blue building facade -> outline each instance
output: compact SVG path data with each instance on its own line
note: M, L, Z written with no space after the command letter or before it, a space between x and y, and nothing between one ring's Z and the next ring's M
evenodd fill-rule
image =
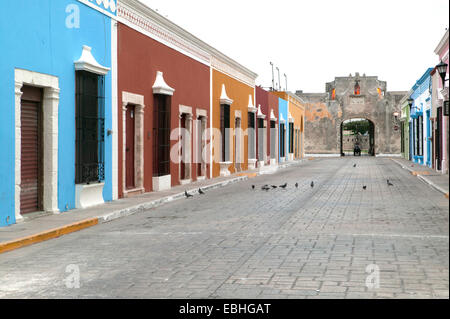
M286 161L288 158L289 133L288 112L288 102L281 98L279 98L278 109L279 136L279 142L278 140L279 150L279 157L278 159L280 163Z
M116 14L116 0L66 0L62 1L46 0L35 1L17 0L3 2L3 10L14 15L4 15L0 21L0 45L3 53L0 61L2 113L0 120L0 138L2 149L0 158L0 226L12 224L22 219L24 214L38 211L56 213L89 206L113 199L112 171L113 117L111 104L113 100L112 41L116 41L114 34L114 18Z
M410 143L411 157L413 162L431 167L432 155L432 151L431 138L432 136L430 114L431 104L431 78L430 74L433 68L428 68L425 72L412 88L411 98L413 99L413 103L411 107L410 118Z

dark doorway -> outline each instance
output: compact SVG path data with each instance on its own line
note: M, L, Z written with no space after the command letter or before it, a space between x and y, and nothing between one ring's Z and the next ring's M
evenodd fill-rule
M182 113L180 121L181 127L183 130L182 136L182 140L183 146L182 144L181 150L180 157L181 155L180 168L180 179L185 181L186 177L186 173L185 158L186 149L185 151L186 144L186 140L187 136L185 136L185 134L187 115L186 113Z
M359 149L361 151L361 155L375 156L375 126L372 121L365 119L350 119L341 123L340 130L340 150L341 156L350 155L354 155L355 149Z
M135 105L128 105L126 113L126 188L131 189L135 188Z
M25 85L22 89L23 94L21 101L21 181L20 204L20 213L23 214L42 210L42 178L43 174L42 167L42 99L42 89Z

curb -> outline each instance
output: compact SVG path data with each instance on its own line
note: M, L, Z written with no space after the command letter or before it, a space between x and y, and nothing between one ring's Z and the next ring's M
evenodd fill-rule
M184 191L176 194L164 197L151 201L134 206L115 211L114 212L98 216L99 223L105 223L123 217L132 215L136 213L142 212L146 210L160 206L165 203L171 202L178 199L184 198L185 196ZM214 184L209 185L202 187L201 186L202 190L209 190L221 187L231 184L246 180L249 178L246 176L241 176L232 179ZM198 189L190 190L189 193L198 194Z
M0 243L0 254L9 251L26 246L45 241L51 239L59 237L63 235L78 231L98 224L98 218L92 218L65 225L64 226L52 229L39 233L17 239L5 242Z
M41 242L58 237L90 227L112 221L123 217L132 215L156 207L185 197L184 191L176 194L171 195L133 206L121 209L95 217L76 222L28 236L4 242L0 242L0 254L9 251ZM258 171L251 173L243 173L242 175L235 178L209 185L202 187L202 190L210 190L222 187L239 182L261 175ZM277 170L286 168L303 162L303 160L280 165ZM188 191L191 193L198 194L198 188Z
M106 214L65 225L60 227L44 231L39 233L16 239L4 242L0 242L0 254L9 251L59 237L77 231L100 224L104 223L140 212L143 212L148 209L158 207L165 203L173 201L185 197L184 191L176 194L164 197L134 206L125 208ZM241 176L232 179L201 187L204 190L210 190L249 179L248 176ZM188 191L191 193L198 193L198 189Z
M449 198L449 194L447 191L435 184L424 177L423 176L423 175L426 176L430 173L423 174L422 175L420 171L415 171L406 166L396 160L391 158L391 160L398 164L401 168L408 170L412 175L418 177L419 179L438 191L442 193L443 193L446 198Z

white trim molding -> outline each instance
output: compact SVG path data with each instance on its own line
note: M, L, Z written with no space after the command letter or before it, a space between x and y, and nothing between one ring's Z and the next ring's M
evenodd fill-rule
M88 46L83 44L81 56L78 60L74 62L75 68L75 70L87 71L96 74L101 75L105 75L109 72L110 68L100 65L93 56L91 52L91 47Z
M157 71L155 81L152 87L153 90L153 94L160 94L172 96L175 90L169 86L167 84L164 79L163 74L163 72L159 71Z
M132 194L139 194L145 192L144 185L144 111L145 107L143 95L135 94L123 91L122 92L122 115L123 125L122 129L123 133L122 152L123 156L122 161L122 189L124 198ZM134 119L135 123L134 150L134 165L135 173L134 171L135 189L126 189L126 116L127 106L132 104L135 108L135 115Z
M181 123L182 115L184 114L186 115L185 130L188 131L188 136L179 136L179 137L183 143L182 147L183 155L179 162L179 172L178 177L182 185L189 184L192 180L192 157L191 153L192 143L192 124L193 116L192 107L183 105L179 105L179 120L178 127L181 128ZM181 165L184 161L184 179L181 179Z
M34 86L43 88L42 112L43 116L43 156L42 160L43 164L43 178L42 182L43 192L43 207L44 211L52 213L59 213L58 204L58 128L59 90L59 81L58 77L21 69L15 69L15 217L16 221L24 220L20 213L21 172L21 101L22 93L21 88L25 85Z

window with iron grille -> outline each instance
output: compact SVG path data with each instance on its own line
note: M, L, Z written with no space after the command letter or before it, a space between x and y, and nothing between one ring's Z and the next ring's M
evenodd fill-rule
M280 124L280 157L285 157L285 126L284 124Z
M289 142L290 144L289 149L289 153L293 153L294 151L294 127L293 123L289 123Z
M75 145L76 149L75 170L75 183L78 184L96 182L102 182L105 178L104 147L104 89L104 77L85 71L76 71L76 101L75 110L76 116L75 120L76 124L76 141Z
M153 129L153 176L156 177L168 175L170 174L170 120L171 100L171 96L160 94L154 94L154 109L153 116L154 114Z
M227 149L228 151L228 144L229 140L227 134L229 133L230 123L230 105L222 104L220 108L220 128L222 145L221 156L221 161L223 162L227 161L228 154Z
M420 116L418 118L417 124L418 122L418 140L417 138L418 144L418 154L419 156L423 156L423 118L424 117Z

